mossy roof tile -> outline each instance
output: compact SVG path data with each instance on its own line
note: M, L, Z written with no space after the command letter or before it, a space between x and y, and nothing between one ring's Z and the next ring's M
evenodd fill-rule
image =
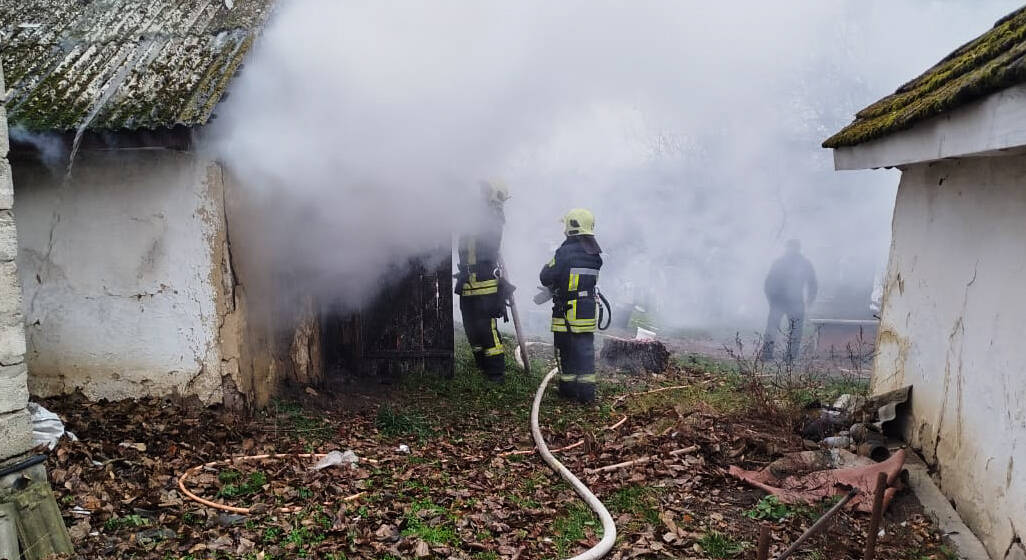
M73 130L86 123L92 129L155 128L206 124L267 18L275 0L96 0L89 2L66 0L0 0L0 57L11 94L7 102L9 124L33 130Z
M895 93L880 100L859 112L853 122L823 143L825 148L837 148L856 145L907 129L924 120L951 110L1011 86L1026 82L1026 6L999 20L991 30L957 49L920 76L900 87Z

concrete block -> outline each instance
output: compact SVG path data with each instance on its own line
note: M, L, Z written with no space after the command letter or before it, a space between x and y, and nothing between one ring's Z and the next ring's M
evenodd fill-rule
M0 364L16 364L22 362L26 349L24 326L20 321L15 324L7 325L0 325Z
M9 209L13 208L13 183L11 166L6 159L0 157L0 209Z
M25 453L32 448L32 436L31 417L25 410L0 415L0 462L8 458Z
M24 409L29 398L27 383L27 367L25 363L8 366L0 366L0 414L11 412Z
M0 262L0 325L9 325L22 320L21 289L15 261Z
M0 262L14 261L17 254L17 231L13 214L11 210L0 210Z

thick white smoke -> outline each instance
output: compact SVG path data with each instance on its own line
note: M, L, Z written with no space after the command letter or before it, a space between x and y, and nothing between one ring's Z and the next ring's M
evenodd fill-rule
M698 3L654 0L641 2L446 1L436 2L293 0L281 5L221 111L214 149L255 199L273 204L274 216L259 228L281 267L306 279L296 287L354 301L371 295L390 265L433 248L473 222L477 178L503 176L512 188L504 250L516 284L529 294L537 271L561 236L558 217L572 206L593 208L608 262L601 281L613 299L623 301L654 296L662 318L672 325L742 324L757 321L764 312L761 278L787 238L800 237L819 271L824 296L868 289L875 269L886 257L896 173L833 173L831 155L819 142L848 122L856 110L888 93L1018 5L1011 0L893 2L881 0Z

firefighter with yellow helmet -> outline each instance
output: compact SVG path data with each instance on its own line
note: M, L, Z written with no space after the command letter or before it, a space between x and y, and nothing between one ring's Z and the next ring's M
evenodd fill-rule
M602 265L601 250L594 236L595 218L587 209L572 209L563 218L565 240L556 251L554 257L541 269L540 282L549 293L534 300L541 303L551 294L553 303L551 325L560 368L559 385L559 396L585 403L594 402L596 397L596 380L594 350L594 334L599 324L599 296L597 290L598 275Z
M499 266L499 254L505 220L503 206L510 196L508 188L502 180L493 179L479 182L484 203L474 234L460 235L458 242L459 260L455 291L460 297L460 308L465 332L472 349L476 364L489 380L498 383L504 382L505 364L504 348L497 329L496 319L505 315L505 300L504 289L508 285L501 277Z

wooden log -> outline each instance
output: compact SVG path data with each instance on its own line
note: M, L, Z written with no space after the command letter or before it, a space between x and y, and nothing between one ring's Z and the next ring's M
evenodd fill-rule
M601 359L611 366L632 373L640 373L645 371L655 373L661 373L669 367L670 353L660 341L654 340L643 340L625 339L614 337L606 337L600 355Z
M757 560L769 560L770 532L770 528L767 524L763 523L760 528L757 551Z
M12 504L16 512L15 517L18 537L23 546L23 557L27 560L42 560L56 554L73 554L73 547L59 508L48 481L44 464L36 464L23 470L6 475L0 479L0 504Z

